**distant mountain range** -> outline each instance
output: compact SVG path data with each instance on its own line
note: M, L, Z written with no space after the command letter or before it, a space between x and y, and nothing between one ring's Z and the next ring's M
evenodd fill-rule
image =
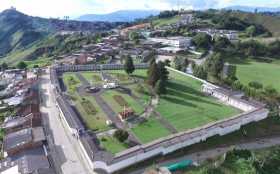
M223 9L230 10L238 10L246 12L255 12L256 8L258 12L280 12L280 7L271 8L269 7L259 7L243 6L229 6L231 7L227 7Z
M106 14L89 14L81 16L76 20L85 21L97 21L114 22L132 22L136 20L137 19L141 19L146 18L152 15L157 15L161 12L157 10L123 10L121 11L117 11L112 13Z

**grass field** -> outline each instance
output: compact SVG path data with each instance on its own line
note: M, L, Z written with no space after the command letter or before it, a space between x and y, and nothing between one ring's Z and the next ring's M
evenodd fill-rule
M116 113L123 111L124 107L122 107L116 100L115 102L114 96L121 96L128 104L129 105L125 107L129 107L133 109L136 113L136 114L140 114L143 113L144 109L137 101L130 96L126 94L113 90L109 90L111 91L106 91L106 92L102 94L103 99L107 102Z
M168 94L160 98L160 102L157 109L177 130L181 131L198 127L213 122L236 115L241 112L236 109L219 103L215 98L204 96L201 90L201 83L198 81L172 71L170 71L170 76L171 80L169 80L168 85Z
M133 133L139 138L142 143L147 143L157 139L160 138L170 135L171 133L159 123L159 121L153 118L152 118L147 121L143 123L136 126L137 127L132 128Z
M99 140L101 144L101 147L105 149L113 154L115 154L122 151L126 150L128 147L129 146L123 143L120 143L118 140L111 136L102 136L104 137L100 137Z
M258 61L247 59L249 60L234 62L230 62L237 65L237 76L238 78L243 84L248 85L248 83L252 81L256 81L260 82L265 86L272 86L280 92L280 61L275 61L271 63L257 62Z
M161 26L173 24L178 22L181 18L180 16L176 16L171 18L158 19L153 21L153 25L157 27L160 27Z
M100 73L86 72L82 72L81 74L89 83L94 84L98 84L102 83L102 79L101 78Z
M98 130L99 131L107 130L108 128L106 124L107 117L103 111L98 105L93 97L89 96L80 96L75 89L81 85L81 83L77 77L72 73L65 73L63 76L63 80L65 84L67 87L67 91L68 93L71 97L85 124L87 128L94 131ZM96 112L95 114L91 114L87 113L87 108L82 104L83 102L83 98L90 102L90 106L91 105L95 108Z

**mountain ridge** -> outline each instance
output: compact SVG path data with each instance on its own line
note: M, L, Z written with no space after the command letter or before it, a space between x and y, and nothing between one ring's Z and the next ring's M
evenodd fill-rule
M85 21L97 21L114 22L132 22L136 20L137 19L142 19L148 17L152 15L157 15L161 12L158 10L120 10L115 12L104 14L86 14L81 16L76 20Z
M230 10L237 10L247 12L255 12L256 9L259 12L280 12L280 7L259 7L255 6L257 7L251 6L240 6L236 5L238 6L230 6L223 9Z

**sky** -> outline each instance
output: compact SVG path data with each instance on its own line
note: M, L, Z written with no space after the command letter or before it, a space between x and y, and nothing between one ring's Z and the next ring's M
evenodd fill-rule
M70 18L74 18L86 14L101 14L113 12L119 10L133 10L137 9L146 10L154 9L159 10L178 9L178 7L188 9L196 9L217 8L221 8L234 5L239 5L267 7L280 7L280 0L0 0L0 11L7 9L13 6L18 10L29 15L35 16L46 17L57 17L70 16Z

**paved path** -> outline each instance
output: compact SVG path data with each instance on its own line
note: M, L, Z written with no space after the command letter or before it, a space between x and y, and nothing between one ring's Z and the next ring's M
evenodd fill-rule
M76 139L72 136L70 132L65 126L59 115L59 111L57 107L56 108L55 97L51 87L49 74L46 74L41 77L40 84L40 91L42 103L40 108L43 116L44 123L47 128L47 134L50 151L55 165L61 167L61 173L66 174L89 174L93 173L90 168L88 164L82 156L82 152L77 143Z
M237 149L242 149L255 150L267 148L280 145L280 136L276 137L264 138L256 140L238 144L234 145L230 145L226 147L221 147L208 150L202 150L199 152L197 152L189 154L185 154L184 156L180 156L180 157L167 160L158 162L159 161L155 161L152 165L163 166L170 164L180 162L180 161L190 159L196 162L200 163L208 159L214 158L221 155L225 154L226 152L230 150L234 147ZM143 173L148 166L143 167L139 168L138 169L132 172L127 172L127 174L143 174Z

